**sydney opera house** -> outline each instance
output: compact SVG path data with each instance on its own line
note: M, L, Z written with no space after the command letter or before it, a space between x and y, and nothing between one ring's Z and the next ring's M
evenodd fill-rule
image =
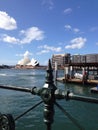
M16 66L14 67L19 69L20 68L29 68L27 69L32 68L36 68L34 67L39 66L39 62L36 60L32 58L31 61L29 57L25 57L19 61L18 62Z

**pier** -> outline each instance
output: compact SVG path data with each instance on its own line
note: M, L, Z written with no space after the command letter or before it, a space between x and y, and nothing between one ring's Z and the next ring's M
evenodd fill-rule
M78 55L80 54L76 55L67 54L63 55L53 55L52 60L52 66L55 67L55 62L57 63L57 67L62 69L63 67L64 71L64 76L59 78L57 78L57 81L68 83L73 83L88 84L92 84L90 85L94 84L94 85L98 84L98 54L92 54Z
M65 77L60 77L56 79L58 80L57 81L64 83L71 83L80 84L84 84L82 80L80 79L72 78L74 79L65 79ZM98 80L87 80L85 83L85 84L94 85L98 84Z
M64 70L64 77L61 77L57 78L57 81L65 83L75 83L82 84L97 85L98 83L98 63L69 63L71 64L66 64ZM80 76L75 77L75 73L79 73L78 74L80 73Z

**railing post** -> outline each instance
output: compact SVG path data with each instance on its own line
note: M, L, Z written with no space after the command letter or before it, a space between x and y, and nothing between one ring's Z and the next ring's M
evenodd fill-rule
M43 87L43 90L42 95L41 93L44 103L44 122L47 126L47 130L51 130L51 124L53 123L54 111L54 107L55 97L54 92L55 94L56 86L54 85L53 76L53 72L51 64L51 63L50 59L49 61L47 69L47 72L46 79L45 83Z

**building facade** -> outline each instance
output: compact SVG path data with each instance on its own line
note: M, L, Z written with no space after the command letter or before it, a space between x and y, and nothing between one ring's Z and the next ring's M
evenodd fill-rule
M87 54L83 55L72 55L71 58L71 63L98 63L98 54Z
M89 65L93 66L97 66L98 64L98 54L86 54L82 55L76 54L78 55L71 55L70 53L67 53L63 54L54 54L52 57L52 67L54 68L55 67L55 63L58 65L56 66L63 68L61 67L65 67L69 65L69 66L73 65L73 66L77 65L81 65L82 67L82 65L87 66L85 65L91 66Z
M55 67L55 63L57 63L57 66L60 67L64 67L66 65L64 64L69 64L70 62L70 54L68 53L64 54L54 54L52 57L52 63L53 69Z

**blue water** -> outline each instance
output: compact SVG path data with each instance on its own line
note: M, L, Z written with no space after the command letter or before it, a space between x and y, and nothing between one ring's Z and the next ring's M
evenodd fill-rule
M0 89L0 112L3 113L11 113L13 116L15 118L26 110L28 109L41 100L40 97L36 96L33 95L28 93L15 91L9 90ZM35 86L38 87L43 87L45 80L46 71L44 70L32 70L34 69L27 70L7 69L1 69L0 72L0 84L7 85L11 85L21 87L26 87L31 88ZM78 101L71 101L73 100L68 101L64 100L59 100L61 101L57 101L64 109L74 117L85 130L98 130L98 104L86 103ZM16 122L16 130L46 130L46 126L43 121L43 113L44 105L43 103L37 107L33 110L28 113L18 120ZM55 111L54 122L52 125L52 130L75 130L79 130L55 105ZM75 94L87 96L94 97L98 98L98 94L91 94L90 91L90 87L94 87L92 86L87 86L71 84L64 84L57 82L56 85L59 88L65 90L69 89L69 90ZM59 71L59 76L63 75L63 71L61 71L60 73Z

